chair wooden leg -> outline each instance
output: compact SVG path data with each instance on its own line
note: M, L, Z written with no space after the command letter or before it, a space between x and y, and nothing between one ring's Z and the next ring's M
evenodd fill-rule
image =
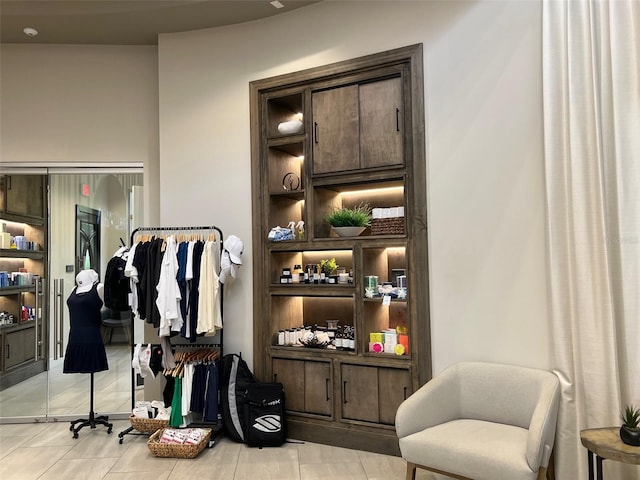
M537 480L545 480L547 477L547 468L545 467L540 467L539 472L538 470Z
M552 450L552 452L549 461L546 477L547 480L555 480L555 450Z
M416 464L411 463L407 461L407 467L406 480L415 480L416 470Z

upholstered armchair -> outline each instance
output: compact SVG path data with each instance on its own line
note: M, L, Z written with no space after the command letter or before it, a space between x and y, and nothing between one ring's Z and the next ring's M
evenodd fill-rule
M559 380L552 373L536 369L491 363L463 362L448 368L418 390L400 405L396 417L396 429L402 456L407 462L407 480L414 480L417 467L464 480L542 480L546 477L553 448L559 400Z

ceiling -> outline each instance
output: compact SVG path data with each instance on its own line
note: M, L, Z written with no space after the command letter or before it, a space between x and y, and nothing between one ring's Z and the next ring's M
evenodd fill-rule
M148 45L157 45L157 34L187 31L236 24L265 18L315 3L320 0L278 0L283 8L275 8L269 0L0 0L0 43ZM38 30L38 35L31 37L22 32L26 26Z

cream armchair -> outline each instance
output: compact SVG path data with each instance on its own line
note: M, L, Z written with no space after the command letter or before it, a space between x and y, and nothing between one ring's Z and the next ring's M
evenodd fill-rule
M536 369L491 363L463 362L450 367L422 387L401 404L396 414L396 429L402 456L407 462L407 480L415 479L416 467L447 475L456 479L469 480L541 480L545 478L554 443L559 397L559 381L552 373Z

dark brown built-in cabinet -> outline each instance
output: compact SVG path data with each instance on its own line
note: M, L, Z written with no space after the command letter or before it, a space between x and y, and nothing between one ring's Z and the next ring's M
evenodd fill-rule
M27 248L16 248L7 243L0 243L0 275L9 276L19 272L31 274L34 280L30 283L16 280L12 286L4 283L0 286L0 389L11 386L46 370L46 331L45 327L46 309L44 290L47 268L46 176L41 175L0 175L0 221L4 230L1 235L9 237L24 237L29 243Z
M422 46L415 45L329 65L251 82L251 114L254 281L254 373L260 381L277 381L284 384L289 436L293 438L384 453L398 452L394 423L397 406L431 376L428 285L426 178ZM403 225L388 230L370 227L358 236L338 237L326 222L326 214L336 208L363 204L392 213ZM322 329L329 321L338 322L340 327L354 334L351 348L345 350L281 344L283 332L291 332L302 326ZM297 266L314 265L331 258L349 274L348 280L331 283L292 283L283 273ZM407 296L365 296L365 278L372 276L395 287L401 274L407 278ZM303 220L305 227L293 240L275 241L267 239L271 228ZM384 332L404 332L404 348L375 352L375 341ZM299 130L281 132L278 126L297 119L303 121Z

